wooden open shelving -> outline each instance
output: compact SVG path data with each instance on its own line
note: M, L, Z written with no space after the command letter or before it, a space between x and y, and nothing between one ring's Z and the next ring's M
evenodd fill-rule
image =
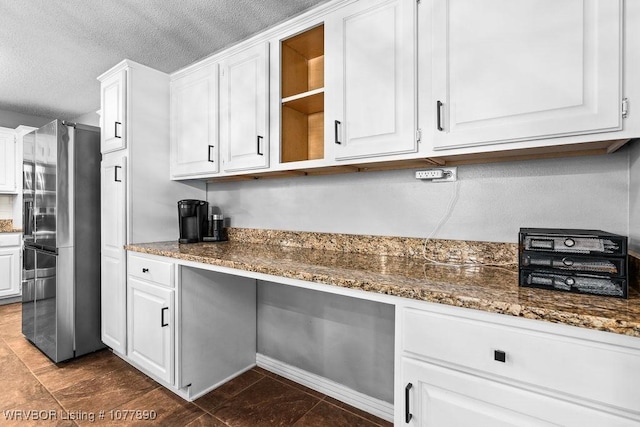
M324 26L320 25L281 42L281 94L282 98L281 117L281 163L324 158Z

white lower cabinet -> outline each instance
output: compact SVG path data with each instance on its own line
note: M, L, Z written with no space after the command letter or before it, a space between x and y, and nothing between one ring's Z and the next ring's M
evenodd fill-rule
M129 252L127 256L127 297L126 301L127 349L124 359L154 379L186 399L193 400L254 366L256 362L256 280L249 278L182 266L175 263L173 259L153 255Z
M514 426L638 426L640 422L640 406L633 391L640 380L640 348L632 338L552 324L550 331L544 331L547 324L457 308L439 307L433 312L410 308L401 308L401 348L397 354L400 359L401 378L396 395L400 400L396 405L396 424L415 426L485 426L489 427ZM612 335L612 340L622 344L601 342L602 335Z
M127 283L127 326L128 348L127 357L139 367L156 379L170 385L174 384L174 357L175 351L174 340L174 296L175 292L172 288L172 281L173 264L141 258L136 256L129 256L129 269ZM155 269L169 270L169 275L162 272L159 276L168 278L170 282L153 280ZM150 278L141 280L140 276ZM137 265L142 265L138 272Z
M16 296L20 293L20 267L21 235L17 233L9 233L5 234L0 234L0 298Z
M607 427L638 426L636 422L542 394L529 391L484 378L435 365L403 358L402 366L405 390L404 413L402 417L404 425L431 427L465 426L484 427L569 426L582 427Z

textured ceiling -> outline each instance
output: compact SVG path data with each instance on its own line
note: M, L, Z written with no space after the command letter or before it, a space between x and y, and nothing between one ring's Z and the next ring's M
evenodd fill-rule
M99 109L99 86L96 77L123 59L127 58L165 72L170 73L304 11L327 0L53 0L0 0L0 109L44 117L68 119Z

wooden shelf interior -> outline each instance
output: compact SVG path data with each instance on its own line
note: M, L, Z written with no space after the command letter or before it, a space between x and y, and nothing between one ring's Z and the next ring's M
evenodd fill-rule
M282 65L281 72L282 107L281 122L281 162L290 162L324 158L324 26L320 25L281 42Z

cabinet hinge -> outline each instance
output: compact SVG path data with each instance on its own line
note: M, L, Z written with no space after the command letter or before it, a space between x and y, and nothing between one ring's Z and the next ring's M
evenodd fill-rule
M417 129L416 132L416 140L419 144L421 141L421 129Z
M628 116L628 98L623 98L622 103L622 118L627 118Z

